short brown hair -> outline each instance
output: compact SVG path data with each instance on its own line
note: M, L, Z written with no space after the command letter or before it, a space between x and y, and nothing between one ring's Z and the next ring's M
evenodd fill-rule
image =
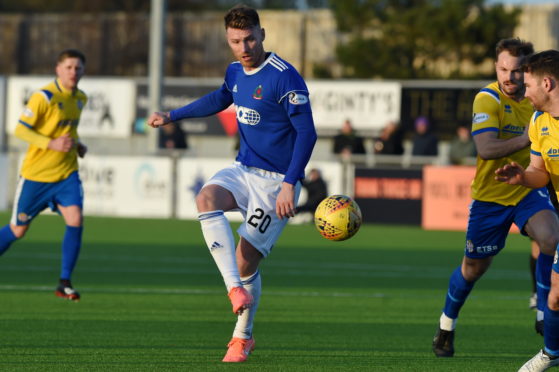
M80 51L76 49L67 49L62 51L61 51L58 56L57 61L59 63L63 61L67 58L76 58L80 59L83 64L85 65L86 61L85 55Z
M559 79L559 51L555 50L546 50L529 56L523 65L523 71L530 73L533 75L541 77L545 75L552 75L555 79Z
M496 46L496 59L498 59L498 56L505 50L509 52L512 56L517 57L522 57L527 56L534 53L533 43L525 41L518 38L510 38L508 39L503 39L498 42Z
M240 4L230 9L224 17L225 28L245 29L249 29L255 27L260 27L260 23L259 16L256 10L247 6Z

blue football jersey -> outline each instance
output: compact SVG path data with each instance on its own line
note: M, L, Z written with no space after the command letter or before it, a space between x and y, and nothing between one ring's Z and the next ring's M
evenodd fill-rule
M312 119L308 90L303 79L294 67L273 53L270 53L264 63L256 69L247 73L239 62L230 63L226 73L223 89L227 89L232 95L236 111L240 140L240 147L236 160L245 165L285 174L293 163L297 169L301 168L291 178L299 179L304 177L304 167L309 159L297 159L300 153L310 154L315 141L303 141L296 145L306 147L300 151L295 151L297 137L302 133L312 133L316 137L316 133ZM311 120L297 121L291 120L299 114L306 114Z

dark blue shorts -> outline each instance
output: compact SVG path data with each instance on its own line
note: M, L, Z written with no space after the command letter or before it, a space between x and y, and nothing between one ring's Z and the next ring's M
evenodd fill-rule
M549 210L556 211L550 201L548 192L546 188L534 189L528 194L515 206L504 206L496 203L473 200L470 206L470 212L466 237L465 256L472 258L483 258L495 255L504 247L507 235L513 223L517 225L523 235L527 235L524 228L529 218L542 210Z
M11 223L17 225L26 225L30 223L32 219L49 206L55 213L57 210L57 205L67 206L76 205L83 209L83 191L82 184L77 171L64 180L57 182L49 183L32 181L20 178L17 188L12 216Z

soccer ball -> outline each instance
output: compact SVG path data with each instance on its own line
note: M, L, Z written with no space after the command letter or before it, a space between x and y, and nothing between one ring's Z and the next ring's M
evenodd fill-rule
M314 219L315 225L322 236L328 240L339 241L345 240L350 238L358 232L362 222L362 215L359 207L353 199L344 195L332 195L321 201L316 210Z

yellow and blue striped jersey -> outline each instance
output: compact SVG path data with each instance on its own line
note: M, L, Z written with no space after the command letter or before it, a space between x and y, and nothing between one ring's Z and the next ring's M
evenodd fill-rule
M533 115L530 125L529 132L531 143L531 152L542 157L547 171L550 175L550 179L556 192L559 190L559 121L546 112L536 111Z
M497 82L488 85L477 94L473 103L472 136L488 131L496 132L499 139L508 139L523 134L534 111L529 99L524 99L518 102L508 97L502 93ZM501 182L495 180L495 170L512 161L516 162L525 167L529 164L530 148L526 148L502 158L485 160L478 155L476 164L477 168L471 189L471 195L474 200L492 202L507 206L516 204L529 193L530 189Z
M78 138L77 128L82 110L87 102L87 97L83 91L79 90L73 91L66 89L56 80L32 94L20 118L15 132L16 136L30 142L21 171L21 176L26 179L39 182L57 182L67 178L70 174L78 169L77 154L76 146L66 153L52 150L47 148L49 141L67 133L77 142Z

